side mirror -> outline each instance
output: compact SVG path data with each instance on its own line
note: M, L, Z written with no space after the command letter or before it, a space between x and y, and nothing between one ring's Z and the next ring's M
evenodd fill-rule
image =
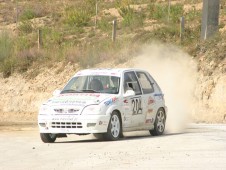
M134 96L135 94L136 93L132 90L127 90L125 94L124 93L124 97Z
M57 89L58 90L54 90L53 95L54 96L58 96L61 92L61 90Z

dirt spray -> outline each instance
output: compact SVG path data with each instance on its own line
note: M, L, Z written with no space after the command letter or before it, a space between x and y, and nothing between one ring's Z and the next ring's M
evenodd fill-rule
M170 45L163 44L154 42L150 45L146 45L143 49L140 55L135 59L134 63L135 63L134 67L144 69L149 71L149 72L154 78L158 83L162 90L164 94L166 103L168 110L166 126L166 133L178 133L183 131L189 121L189 119L193 109L192 107L195 100L194 93L196 82L197 77L197 73L196 64L192 57L187 54L177 47Z

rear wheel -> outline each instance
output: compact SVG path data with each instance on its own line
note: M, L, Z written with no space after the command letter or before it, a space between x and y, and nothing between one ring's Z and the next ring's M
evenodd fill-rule
M154 125L154 129L152 130L150 130L150 134L154 136L162 135L165 129L165 125L166 117L164 109L160 108L157 112Z
M118 112L114 111L111 116L108 127L107 132L108 133L103 134L104 139L106 140L115 141L113 140L118 140L119 138L122 134L121 120Z
M57 138L57 134L45 133L40 133L41 140L45 143L51 143L55 142L56 138Z

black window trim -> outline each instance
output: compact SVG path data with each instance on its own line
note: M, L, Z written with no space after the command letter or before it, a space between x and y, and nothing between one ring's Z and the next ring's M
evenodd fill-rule
M143 91L140 84L139 80L137 76L136 71L132 70L127 70L129 71L125 71L123 74L123 85L124 87L125 73L128 73L133 72L137 80L139 88L140 88L141 93L137 94L135 94L136 96L139 95L143 95ZM124 89L124 88L123 87L123 89ZM125 94L125 91L124 92Z
M150 76L150 74L144 71L138 71L140 70L136 71L135 72L135 73L139 82L142 92L142 94L151 94L155 92L154 85L153 87L154 82L152 82L149 76ZM153 90L151 91L153 92L148 93L144 93L143 90L143 88L138 77L137 73L143 73L146 77L148 81L149 81Z

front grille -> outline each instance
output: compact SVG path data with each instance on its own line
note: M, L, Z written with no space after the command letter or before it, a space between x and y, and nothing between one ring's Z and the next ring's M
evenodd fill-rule
M82 123L80 122L51 122L51 127L54 128L82 128Z
M72 109L55 109L53 110L57 113L76 113L80 110L79 109L75 109L71 108Z

